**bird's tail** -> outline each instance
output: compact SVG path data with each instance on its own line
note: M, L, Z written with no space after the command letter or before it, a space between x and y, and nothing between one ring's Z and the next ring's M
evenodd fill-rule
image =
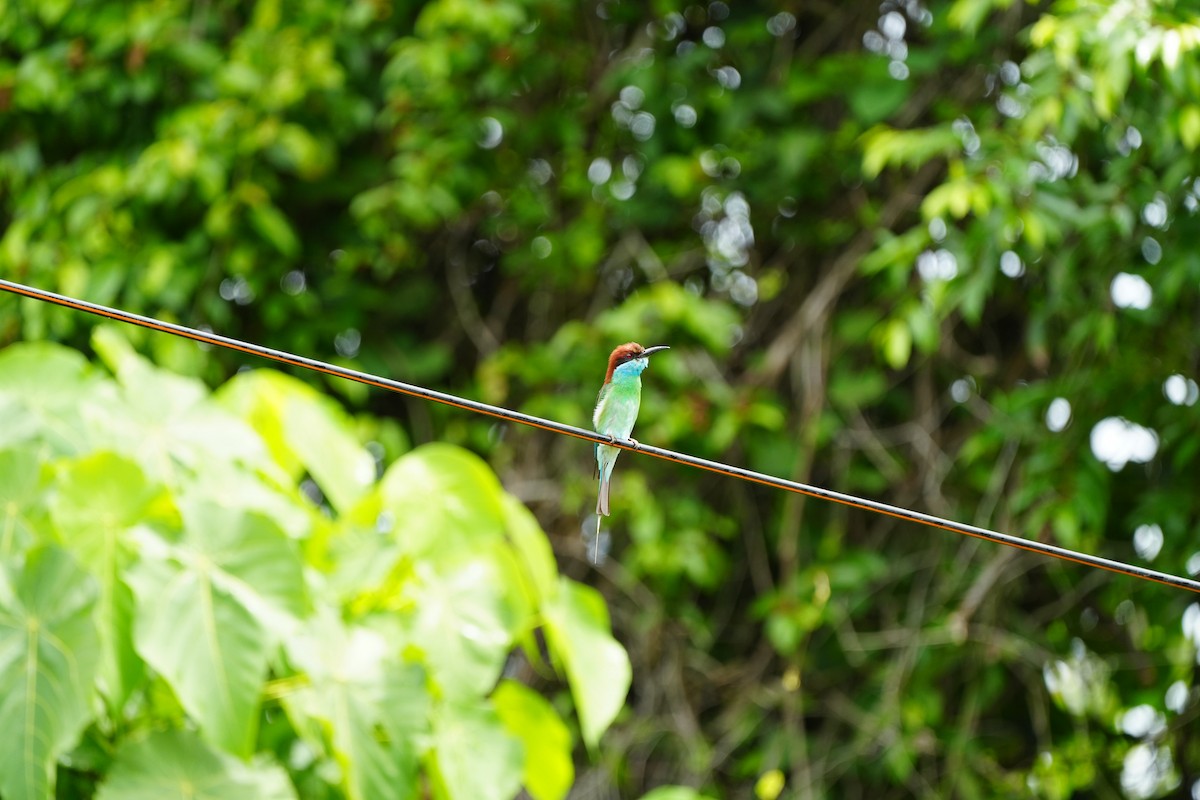
M619 449L599 444L596 449L597 457L597 472L599 480L596 513L603 516L609 515L609 495L612 475Z
M606 475L602 474L599 480L599 485L596 514L605 516L609 515L609 493L611 482L611 474Z
M601 526L602 517L597 514L596 521L596 528L593 546L592 564L597 565L600 563L600 548Z
M616 459L621 451L617 448L601 445L596 446L598 485L598 490L596 510L596 528L593 549L592 561L595 565L600 563L600 543L602 518L610 514L609 501L611 481Z

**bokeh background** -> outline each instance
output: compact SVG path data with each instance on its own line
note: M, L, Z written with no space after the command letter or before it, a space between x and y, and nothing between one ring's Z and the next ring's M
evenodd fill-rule
M315 0L0 2L0 276L571 423L587 426L609 349L623 341L672 345L646 372L639 440L1177 574L1200 573L1197 350L1200 277L1200 13L1183 0L632 3L627 0ZM549 534L560 571L601 590L633 669L629 698L598 748L575 742L572 797L669 797L1200 797L1196 673L1200 607L1185 593L630 454L619 459L603 565L587 564L584 532L595 523L590 445L315 376L299 376L339 401L386 461L434 440L478 453ZM49 339L92 354L95 321L65 309L0 297L0 345ZM157 366L217 385L256 362L170 337L122 331ZM552 671L509 663L509 673L569 711ZM302 783L301 796L339 796L337 781ZM70 791L91 796L86 773Z

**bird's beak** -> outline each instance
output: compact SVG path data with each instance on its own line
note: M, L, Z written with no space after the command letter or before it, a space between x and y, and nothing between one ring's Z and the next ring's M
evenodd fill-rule
M660 345L658 346L654 346L647 348L641 353L639 357L646 357L654 353L661 351L669 350L670 346Z

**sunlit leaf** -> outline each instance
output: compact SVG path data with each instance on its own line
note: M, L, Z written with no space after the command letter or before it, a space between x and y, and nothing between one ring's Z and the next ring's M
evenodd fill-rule
M5 732L5 745L0 748L0 787L6 800L39 800L54 796L55 762L74 742L92 715L90 695L99 657L99 639L94 615L97 593L95 582L61 549L48 547L31 550L23 561L9 559L0 570L0 724Z
M422 740L428 732L429 700L424 687L424 673L418 666L401 664L383 636L362 627L348 628L327 612L308 623L300 634L288 642L289 659L306 674L307 686L285 700L290 713L299 720L310 718L320 721L330 740L333 754L341 768L341 784L349 800L404 800L418 796L417 764Z
M435 797L456 800L475 797L479 800L510 800L521 786L523 755L521 743L509 734L497 713L490 705L478 701L473 703L445 703L437 707L433 716L434 774Z
M297 795L281 766L258 760L248 763L214 749L190 731L170 730L155 733L127 742L118 751L110 772L96 795L97 800L294 800Z
M710 800L709 796L705 795L693 788L685 786L660 786L641 796L640 800Z
M530 601L540 602L550 597L557 588L557 568L550 542L529 510L511 495L505 495L503 499L505 510L507 535L520 559L524 577L528 581Z
M416 610L413 633L415 644L423 650L431 669L431 677L449 697L479 696L491 690L496 684L513 643L517 620L506 598L508 591L498 566L488 558L472 558L449 567L437 575L422 564L417 567L419 586L412 592Z
M74 453L86 447L88 439L77 396L98 390L99 381L84 358L75 351L51 343L27 343L0 349L0 410L8 399L0 441L22 441L37 435L57 453Z
M892 369L900 369L907 365L912 351L912 333L907 323L899 318L891 320L882 327L880 332L882 349L885 361Z
M361 497L374 480L375 470L373 459L354 439L344 412L334 403L297 379L269 370L256 370L235 377L217 392L218 400L227 407L232 408L260 433L278 464L289 472L306 471L312 476L335 509L345 512Z
M933 158L950 155L959 151L961 147L957 135L947 126L914 130L898 130L879 125L864 134L861 141L863 149L863 172L869 178L877 177L887 166L901 166L916 167Z
M1180 138L1185 147L1194 151L1200 144L1200 106L1194 105L1187 105L1180 111L1179 126Z
M26 449L0 450L0 559L10 558L26 549L37 537L35 517L39 515L39 490L40 466L36 457Z
M168 485L178 485L187 471L200 471L209 460L232 461L267 471L270 465L260 439L247 425L211 401L202 382L160 369L133 350L124 338L109 328L101 327L93 334L93 343L116 372L121 389L120 401L126 404L122 414L112 411L95 420L97 445L132 456L146 471Z
M415 555L436 552L467 552L487 541L501 539L505 526L502 490L495 476L479 458L461 448L440 444L420 447L401 457L386 472L379 486L380 504L391 516L397 540L406 551Z
M59 472L50 509L52 519L65 545L100 583L97 613L101 622L100 629L102 658L100 676L102 689L113 709L121 709L144 673L143 665L133 649L132 636L133 597L121 574L131 565L134 549L131 531L140 524L173 512L173 508L161 502L160 489L149 482L136 464L120 456L103 452L66 464Z
M562 577L556 597L545 606L546 632L552 651L564 668L580 720L581 733L588 745L594 747L622 707L631 682L631 667L626 651L611 635L608 614L602 598L596 590Z
M523 785L533 800L560 800L566 796L572 785L575 773L571 755L572 744L569 730L546 699L522 684L505 680L499 685L492 696L492 702L506 730L520 740L524 749Z
M249 754L257 725L258 696L274 641L284 635L307 604L299 559L289 539L268 518L199 502L184 505L185 536L178 542L168 542L151 535L142 537L143 560L128 573L137 601L134 636L137 650L171 685L185 709L199 722L207 740L235 754Z

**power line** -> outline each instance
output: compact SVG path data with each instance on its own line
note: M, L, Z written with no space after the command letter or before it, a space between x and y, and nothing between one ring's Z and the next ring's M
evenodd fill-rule
M212 345L220 346L365 384L597 443L608 444L678 463L749 481L982 539L1051 557L1200 593L1199 581L1011 535L847 494L628 440L612 440L593 431L479 402L196 329L77 299L1 279L0 290Z

